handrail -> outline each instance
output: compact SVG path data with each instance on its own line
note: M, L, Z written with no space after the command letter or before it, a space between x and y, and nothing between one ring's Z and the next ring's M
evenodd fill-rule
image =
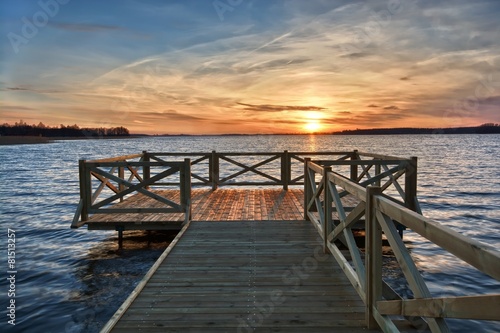
M391 317L395 315L404 316L413 321L417 319L420 324L424 323L433 332L449 332L444 318L455 318L500 321L498 310L500 294L476 295L456 297L432 297L431 293L399 235L396 225L404 225L410 229L486 274L500 282L500 252L492 247L464 236L414 211L404 203L398 203L396 199L383 193L387 186L364 186L358 177L350 179L331 170L331 163L318 164L306 158L304 165L304 172L307 180L304 186L305 219L310 220L322 238L325 252L332 254L366 305L366 321L369 329L382 328L384 332L399 332ZM384 234L416 299L405 299L388 287L382 276L382 233ZM360 249L353 240L352 227L365 216L365 250ZM340 193L347 193L358 200L358 204L348 211L342 201ZM361 153L358 155L375 157L376 165L381 165L381 155ZM338 240L349 249L347 258L337 244ZM406 162L413 168L416 158L409 158ZM405 167L404 172L415 173L417 168L409 169ZM395 157L385 157L385 161L391 161ZM336 213L336 221L332 213Z
M285 191L290 186L303 185L302 165L305 157L334 156L339 156L339 161L344 161L353 158L355 153L351 151L327 152L290 152L286 150L281 152L219 152L213 151L209 153L203 152L142 152L145 159L160 162L166 157L190 157L192 166L192 186L211 186L213 190L223 186L281 186ZM167 186L176 184L171 182L157 184ZM252 162L247 161L252 158Z
M80 191L80 202L75 213L71 227L77 228L85 224L91 214L140 213L185 213L184 224L191 219L191 162L189 158L181 162L177 161L173 162L160 160L151 160L147 154L142 154L130 155L98 160L80 160L79 165ZM166 197L159 192L153 191L151 187L159 185L164 178L177 175L179 180L175 184L180 190L180 198L178 202ZM125 197L134 194L141 194L153 200L156 204L150 207L139 206L135 207L110 206L118 201L123 202ZM106 187L110 191L105 191Z

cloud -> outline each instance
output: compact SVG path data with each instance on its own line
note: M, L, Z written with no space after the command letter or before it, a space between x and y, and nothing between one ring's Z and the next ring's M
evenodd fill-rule
M379 106L375 104L371 104L369 105L368 106L368 107L375 108L379 107Z
M94 24L90 23L74 23L54 22L50 22L50 26L63 30L81 32L103 32L108 31L125 30L122 27L113 25Z
M141 118L141 120L160 121L160 120L183 121L204 121L208 119L206 118L185 114L180 113L174 110L168 110L161 112L141 112L136 115L136 118Z
M29 91L30 89L23 87L8 87L4 89L3 88L0 90L5 91Z
M405 77L401 77L400 80L405 81L410 80L410 78L406 76Z
M36 88L19 86L14 86L16 87L11 87L1 88L0 91L13 92L26 92L40 94L46 94L59 93L63 91L58 90L44 89L40 89Z
M294 111L318 111L325 110L326 108L315 106L298 106L276 105L271 105L265 104L257 105L242 103L237 103L238 105L247 106L243 109L247 111L267 112L271 112Z
M32 111L37 110L34 108L25 106L13 105L1 105L0 108L0 110L5 111L12 111L10 110L17 111Z
M382 109L386 110L401 110L399 107L391 105L392 106L387 106Z

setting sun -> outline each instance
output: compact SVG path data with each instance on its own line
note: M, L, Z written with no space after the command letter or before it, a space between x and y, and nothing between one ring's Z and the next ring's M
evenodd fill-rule
M307 132L311 133L320 131L323 127L321 120L323 117L322 113L315 111L311 111L313 112L308 112L305 120L305 124L303 125L303 129Z
M308 132L316 132L320 130L322 126L321 125L318 121L310 121L304 125L304 129Z

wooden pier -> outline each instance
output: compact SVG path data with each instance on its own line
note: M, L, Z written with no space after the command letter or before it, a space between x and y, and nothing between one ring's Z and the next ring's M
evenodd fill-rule
M309 153L284 151L277 153L147 153L90 161L80 161L80 202L72 224L73 229L85 225L90 229L131 230L180 229L178 235L101 332L254 332L338 332L378 331L391 332L449 332L444 317L482 320L499 320L500 294L494 294L439 298L433 297L400 236L404 229L408 228L491 277L500 280L500 251L466 237L422 215L417 198L417 159L387 156L355 151ZM415 298L406 300L389 287L382 274L382 240L389 244ZM360 248L354 238L354 229L365 228L367 244Z
M365 309L363 303L332 257L323 254L319 236L310 224L303 221L259 221L245 222L193 222L151 276L144 288L123 312L116 315L116 323L110 332L136 332L140 330L148 332L183 332L190 329L206 332L253 332L255 327L258 331L289 332L325 332L333 330L342 332L364 332Z

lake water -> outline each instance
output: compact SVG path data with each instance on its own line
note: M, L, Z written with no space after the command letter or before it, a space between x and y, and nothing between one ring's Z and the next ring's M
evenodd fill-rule
M123 251L117 251L116 231L88 231L84 228L73 230L69 228L79 199L78 176L78 160L101 158L136 153L146 150L160 152L208 152L215 150L223 152L280 151L345 151L357 150L405 157L419 156L418 194L424 214L466 235L498 248L500 244L500 169L498 165L500 153L500 135L409 135L405 136L251 136L157 137L123 140L86 140L64 141L43 145L0 146L0 196L2 260L2 274L0 294L3 311L0 327L1 332L98 332L125 299L174 236L170 234L157 234L149 241L141 232L126 237ZM500 283L477 272L411 232L407 232L404 239L435 296L490 293L500 293ZM7 257L8 229L14 230L16 242L15 282L16 326L9 326L6 308L8 304ZM499 323L479 323L472 321L462 324L451 321L452 331L477 332L500 332Z

